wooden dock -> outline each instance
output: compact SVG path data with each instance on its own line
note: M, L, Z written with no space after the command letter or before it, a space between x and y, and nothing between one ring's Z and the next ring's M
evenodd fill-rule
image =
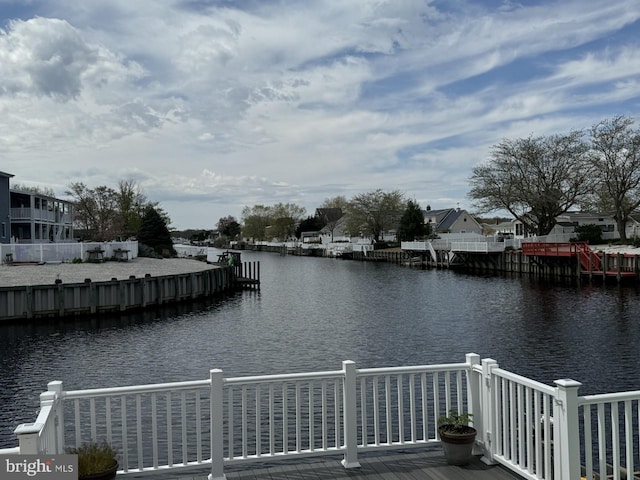
M360 455L359 460L362 468L346 469L340 464L341 457L335 457L319 459L302 459L285 461L270 465L248 465L224 468L227 480L341 480L351 479L372 480L523 480L520 476L499 465L488 466L480 461L480 457L475 457L471 464L462 467L448 465L439 448L419 451L413 450L407 453L397 452L375 455L371 453ZM199 473L191 476L179 475L175 471L152 476L161 480L207 480L207 473ZM147 475L126 474L127 479L151 478ZM165 476L172 472L174 476Z

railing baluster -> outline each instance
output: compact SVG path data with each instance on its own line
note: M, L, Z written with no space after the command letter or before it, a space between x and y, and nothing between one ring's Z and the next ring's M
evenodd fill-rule
M604 404L599 403L597 407L598 429L599 460L599 468L600 478L606 478L606 462L602 461L606 458L606 429L604 408Z
M167 435L167 451L168 465L171 466L173 465L173 443L172 420L172 403L171 392L167 392L166 397L166 413Z
M91 398L89 404L90 402L90 421L91 435L91 439L92 443L97 441L96 422L96 420L95 398Z
M75 428L75 439L76 447L80 447L82 443L81 433L80 426L81 428L80 415L80 399L76 399L74 402L74 406Z
M283 438L283 453L286 454L289 452L288 442L288 385L285 383L283 383L282 388L282 395L283 399L282 403L283 419L283 430L282 434Z
M400 444L405 444L404 433L404 412L403 389L404 391L403 382L403 377L401 373L396 376L397 397L398 411L398 440Z
M392 444L392 431L391 408L391 393L390 376L386 374L385 379L385 408L386 416L387 444Z
M151 429L153 442L152 443L152 467L157 468L159 464L158 451L158 433L157 410L157 395L155 391L151 395Z
M301 445L301 396L301 390L300 383L296 381L295 390L295 436L296 452L300 452L302 450Z
M186 398L186 394L183 390L181 393L181 416L182 450L182 461L183 465L187 465L188 463L187 434L187 413Z
M414 443L417 441L416 426L416 416L415 393L415 376L413 373L409 375L409 389L410 411L410 422L411 438L411 442Z
M128 430L127 413L126 398L123 394L120 398L121 404L121 411L122 433L122 447L123 469L125 472L128 471L129 466L128 453Z
M612 459L614 480L620 480L620 465L619 424L619 417L618 402L613 402L610 405L611 433Z
M309 421L308 433L309 439L309 450L313 452L315 450L314 427L314 415L315 417L314 408L314 386L311 382L308 384L309 396L309 411L308 415Z
M112 443L112 427L111 404L111 396L106 396L105 399L105 410L106 432L106 440L108 443Z
M374 410L374 437L375 435L374 443L376 446L380 446L380 422L379 399L379 390L378 377L374 377L372 384L372 391Z
M276 453L275 446L275 417L274 394L274 386L271 382L269 385L269 452L272 456Z
M195 406L196 446L196 460L199 464L203 461L202 448L202 419L201 400L200 391L195 391Z
M360 394L361 416L361 428L362 444L365 448L368 444L368 430L367 411L366 378L361 376L360 383Z
M228 411L227 419L228 425L228 446L229 458L232 459L234 458L235 435L234 422L234 407L233 409L234 401L234 391L233 387L228 387L228 403L227 407Z
M141 395L137 393L136 398L136 427L138 463L138 468L142 469L144 465L143 454L143 449L142 426L142 412Z
M325 450L328 448L328 441L327 437L328 433L327 420L327 384L326 380L322 380L321 385L321 389L322 419L322 449Z
M247 415L247 387L243 386L241 390L241 428L242 450L242 458L247 458L248 454L247 435L247 424L248 420Z
M256 411L255 418L256 442L255 453L258 457L262 455L261 438L262 433L261 430L261 407L260 403L261 399L260 389L260 385L258 384L255 389L255 409Z
M429 438L428 427L429 423L428 418L429 418L428 411L428 402L427 395L428 395L426 374L424 371L420 376L420 380L422 403L422 413L423 435L423 440L428 442Z
M586 478L590 479L594 478L593 471L592 437L591 420L591 405L584 405L583 408L584 441L585 451L585 470Z
M433 416L436 436L439 440L438 427L438 422L440 415L440 401L439 376L437 371L432 374L432 380L434 403Z

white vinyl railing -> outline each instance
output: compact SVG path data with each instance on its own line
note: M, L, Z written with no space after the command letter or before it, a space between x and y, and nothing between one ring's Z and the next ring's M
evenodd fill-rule
M639 425L640 403L640 391L631 391L612 394L594 395L579 397L580 412L579 416L581 435L583 475L587 478L609 478L616 480L634 478L640 478L640 461L638 457L638 451L640 444Z
M342 370L248 377L224 378L222 370L211 370L207 380L99 389L64 391L61 382L50 382L48 391L41 395L41 410L35 423L21 425L16 429L21 453L60 453L70 446L106 440L120 453L120 473L149 472L203 465L211 469L211 479L223 479L224 465L341 453L345 468L359 467L358 453L438 444L437 419L453 410L472 413L474 426L477 430L476 449L487 463L500 463L528 480L629 478L638 465L640 391L578 397L579 382L558 379L552 387L499 368L497 362L468 353L464 363L420 366L358 369L353 362L343 361Z
M89 252L96 249L101 250L104 258L109 258L113 257L116 250L125 250L129 259L138 257L138 241L112 242L76 242L54 243L30 244L0 244L0 260L6 263L7 255L11 255L11 261L16 262L33 262L37 263L48 262L70 262L76 259L84 261L90 257Z

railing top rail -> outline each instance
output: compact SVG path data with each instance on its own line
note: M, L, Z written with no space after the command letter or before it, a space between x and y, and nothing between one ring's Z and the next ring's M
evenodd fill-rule
M255 376L235 377L225 378L224 383L228 385L239 385L261 383L275 383L291 381L296 381L313 380L335 378L340 378L344 376L344 373L341 369L336 371L326 371L306 373L300 373L282 374Z
M111 396L131 394L181 390L191 390L210 386L210 379L202 380L178 382L128 386L107 388L76 390L65 391L63 395L65 399L74 399Z
M358 369L357 371L359 376L369 376L394 374L411 373L436 372L457 371L469 370L470 365L463 363L453 363L451 364L446 364L424 365L412 366L390 367L372 368Z
M517 374L504 370L500 368L496 368L492 370L492 374L523 385L534 389L546 394L551 395L555 395L555 387L550 386L542 383Z
M578 397L578 405L591 405L595 404L625 401L632 400L640 400L640 390L633 391L617 392L615 393L599 394L583 396Z

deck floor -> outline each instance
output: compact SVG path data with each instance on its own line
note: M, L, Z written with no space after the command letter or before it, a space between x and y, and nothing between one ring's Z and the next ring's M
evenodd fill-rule
M281 462L270 465L247 465L228 468L225 472L227 480L343 480L350 479L373 480L521 480L523 478L498 465L488 466L481 462L479 457L475 457L470 465L461 467L448 465L441 452L434 450L405 453L393 453L373 456L372 454L360 456L361 468L345 470L340 463L340 456L327 459L302 460ZM183 475L165 476L171 472L166 472L159 476L152 475L153 478L184 480L207 480L207 474L203 472L193 475ZM126 475L127 479L138 477L135 475ZM152 478L148 475L139 478Z

